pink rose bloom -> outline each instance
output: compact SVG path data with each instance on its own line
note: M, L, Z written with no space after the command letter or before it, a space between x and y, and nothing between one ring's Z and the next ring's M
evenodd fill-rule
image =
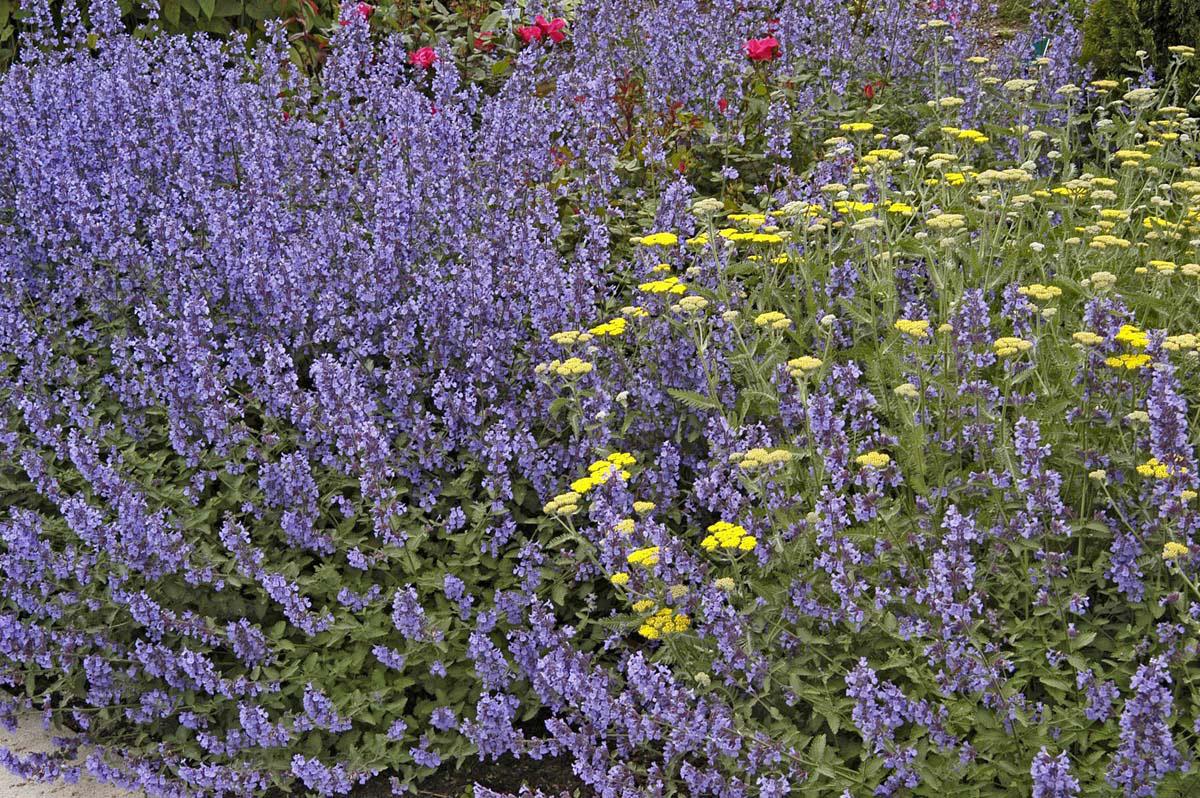
M780 46L778 41L774 36L769 36L764 38L748 40L744 45L744 49L749 59L755 61L769 61L774 59L779 56L779 50Z
M421 69L429 69L438 59L436 51L431 47L426 46L409 53L408 58L409 63Z

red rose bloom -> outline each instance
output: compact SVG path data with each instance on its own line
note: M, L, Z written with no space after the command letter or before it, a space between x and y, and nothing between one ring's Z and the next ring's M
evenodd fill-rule
M421 69L429 69L438 59L436 51L431 47L426 46L409 53L408 58L409 63Z
M530 26L521 26L516 28L516 32L519 38L526 44L536 41L541 41L543 34L542 29L535 24Z
M565 40L565 33L562 33L566 23L564 19L558 18L548 21L541 14L535 17L534 23L539 29L543 37L548 37L555 43L560 43Z
M747 41L744 46L745 51L750 60L757 61L769 61L778 57L780 45L777 39L772 36L759 39L752 39Z

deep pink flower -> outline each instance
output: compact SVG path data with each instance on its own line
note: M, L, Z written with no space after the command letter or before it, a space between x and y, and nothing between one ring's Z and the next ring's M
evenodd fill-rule
M535 24L530 26L521 26L516 28L516 32L519 38L526 44L536 41L541 41L543 34L542 29Z
M535 17L534 23L539 29L543 37L548 37L555 43L560 43L565 40L565 33L562 31L566 24L564 19L558 18L548 21L541 14Z
M438 59L436 51L431 47L426 46L409 53L408 58L409 63L421 69L429 69Z
M780 45L777 39L773 36L769 36L761 39L752 39L747 41L744 46L745 51L750 60L757 61L769 61L778 58Z

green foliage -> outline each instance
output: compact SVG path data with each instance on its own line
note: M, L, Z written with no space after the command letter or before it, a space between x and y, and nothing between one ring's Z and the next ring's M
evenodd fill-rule
M1082 58L1105 76L1139 71L1147 65L1153 66L1160 76L1166 72L1171 59L1168 48L1175 45L1200 47L1200 0L1094 0L1083 24L1084 39ZM1194 84L1197 74L1193 66L1184 75Z

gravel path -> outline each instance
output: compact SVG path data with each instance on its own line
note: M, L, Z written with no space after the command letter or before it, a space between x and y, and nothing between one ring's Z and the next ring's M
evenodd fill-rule
M142 792L131 792L100 783L84 774L79 783L71 785L59 782L43 783L22 780L0 767L0 798L145 798ZM0 744L19 753L46 752L53 750L49 734L43 730L38 715L32 714L22 718L16 731L11 733L0 728Z

